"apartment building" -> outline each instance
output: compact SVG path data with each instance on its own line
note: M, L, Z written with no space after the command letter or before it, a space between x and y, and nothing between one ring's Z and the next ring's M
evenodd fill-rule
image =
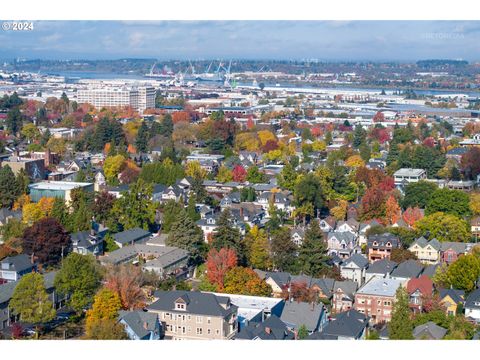
M425 170L423 169L402 168L400 169L394 173L394 180L396 187L400 187L406 184L421 181L419 180L424 180L427 178L427 174Z
M231 339L235 334L237 330L237 313L238 307L232 304L229 297L215 295L211 293L206 293L183 291L157 291L154 295L158 300L151 304L147 309L150 312L157 313L160 321L164 330L165 339L180 340L220 340Z
M371 317L371 323L376 324L390 321L394 302L397 289L401 286L402 281L388 278L374 278L361 288L360 288L355 295L355 301L354 308L361 313Z
M154 87L135 87L107 88L89 89L80 89L77 93L77 103L88 103L98 108L107 107L121 107L130 106L136 110L142 112L146 109L155 107L155 97L156 93Z

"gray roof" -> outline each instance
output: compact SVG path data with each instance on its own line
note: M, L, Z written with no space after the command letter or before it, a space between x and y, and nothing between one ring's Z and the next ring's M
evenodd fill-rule
M344 241L347 243L353 243L355 240L355 235L350 232L346 231L347 232L332 231L334 232L329 232L327 236L327 239L334 237L339 241Z
M362 333L368 325L368 318L363 314L357 311L352 309L345 312L338 313L338 314L332 317L332 319L324 328L319 334L325 335L336 338L340 337L344 337L359 338Z
M106 256L101 259L101 263L106 263L117 264L130 261L140 254L145 254L152 255L161 262L157 263L157 265L169 266L180 259L189 255L188 251L176 247L151 245L135 244L134 245L121 248L111 252Z
M388 278L373 278L357 291L357 294L361 294L381 296L391 297L395 296L396 291L401 285L401 281L399 280Z
M15 218L19 220L23 219L22 218L22 211L20 210L15 211L7 208L0 208L0 223L6 223L8 218Z
M420 340L424 338L431 339L439 340L443 338L446 334L448 330L435 324L434 322L430 321L426 323L415 327L413 331L413 335L416 340Z
M466 299L465 304L465 308L469 308L480 309L480 289L475 289Z
M336 290L340 289L344 292L346 296L353 300L355 292L357 289L358 285L356 282L349 280L345 280L343 281L335 281L333 289L333 292L338 291Z
M182 291L174 290L176 291L155 291L154 296L159 299L147 307L147 309L153 311L157 310L166 311L175 311L175 301L181 297L186 303L186 308L185 313L221 317L225 317L237 311L237 306L229 304L225 308L220 305L226 301L219 296L209 293ZM229 299L226 300L229 303Z
M291 277L289 273L285 272L266 272L266 279L271 278L278 286L282 287L286 285L290 282Z
M439 295L442 300L444 298L448 295L457 304L461 302L463 303L464 301L465 292L463 290L453 289L447 288L449 289L439 289Z
M7 257L0 261L1 265L2 263L2 270L13 271L18 273L30 269L31 269L35 266L31 263L31 257L25 254L21 254L19 255L14 256L10 257ZM7 263L8 269L3 269L3 265Z
M264 321L260 323L256 322L251 322L246 326L239 331L235 336L236 339L249 340L257 339L266 340L293 340L295 336L293 332L289 331L285 323L283 323L276 315L272 315Z
M457 254L465 253L470 246L471 248L471 244L467 243L455 242L443 242L442 241L440 250L443 252L450 249L454 250Z
M147 231L140 228L135 228L114 234L114 240L119 243L123 244L127 244L138 241L142 239L146 238L151 235L151 233Z
M439 250L441 249L441 243L435 238L429 241L424 237L422 235L421 237L415 240L412 244L412 247L415 243L416 244L423 248L427 246L428 245L432 246L434 249Z
M398 265L393 271L391 274L392 277L405 278L415 278L419 276L422 272L423 271L423 267L418 261L414 260L406 260Z
M397 236L390 233L386 233L382 234L377 234L369 236L367 240L367 245L368 247L372 247L374 242L378 244L374 247L381 248L385 248L387 247L387 243L391 243L392 248L396 248L399 247L400 242L398 237Z
M367 274L381 274L385 275L391 273L397 265L397 263L386 258L385 259L379 260L376 261L369 265L369 266L366 271Z
M301 325L305 325L308 331L312 332L317 330L324 310L322 305L311 303L292 301L287 301L284 306L280 319L290 328L293 329L298 330Z
M364 256L360 254L354 254L351 256L343 262L341 266L344 267L348 264L351 263L353 263L362 269L367 267L368 265L368 259Z
M142 339L143 338L149 336L150 333L155 331L158 321L158 314L141 311L125 311L121 310L119 313L119 320L123 320L138 337Z
M424 269L422 273L422 275L425 275L431 278L434 276L437 269L440 265L441 264L430 264L432 265L427 265Z

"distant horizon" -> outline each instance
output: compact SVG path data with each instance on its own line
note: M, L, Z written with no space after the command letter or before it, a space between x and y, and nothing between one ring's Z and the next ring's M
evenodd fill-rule
M321 62L391 62L402 63L419 61L413 59L463 59L471 62L480 61L480 21L289 21L268 20L264 21L33 21L33 31L0 31L0 41L2 45L2 60L21 58L48 60L74 60L153 59L164 61L175 60L212 59L271 60L282 61L308 59L317 59Z

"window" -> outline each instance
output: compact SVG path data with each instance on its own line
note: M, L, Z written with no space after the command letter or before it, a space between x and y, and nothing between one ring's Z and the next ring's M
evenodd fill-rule
M220 334L220 330L218 329L217 328L215 332L217 336L218 335Z
M187 327L188 333L191 333L191 326L189 326Z
M187 315L187 319L190 320L191 320L191 315Z
M202 335L203 331L203 329L202 328L198 328L197 326L196 330L196 334L198 335Z
M207 317L207 324L211 324L211 317Z
M211 330L209 327L207 330L207 334L210 335L211 334Z
M175 309L178 310L183 310L183 312L186 308L186 305L183 303L175 303Z
M196 323L201 324L203 321L203 317L201 316L196 316Z

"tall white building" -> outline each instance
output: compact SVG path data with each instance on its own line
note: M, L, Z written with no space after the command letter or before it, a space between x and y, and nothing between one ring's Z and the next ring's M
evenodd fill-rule
M115 88L105 87L107 88L89 89L81 89L77 91L77 103L89 103L97 108L108 107L119 107L130 106L136 110L142 112L146 109L155 107L155 89L152 87L129 87Z

